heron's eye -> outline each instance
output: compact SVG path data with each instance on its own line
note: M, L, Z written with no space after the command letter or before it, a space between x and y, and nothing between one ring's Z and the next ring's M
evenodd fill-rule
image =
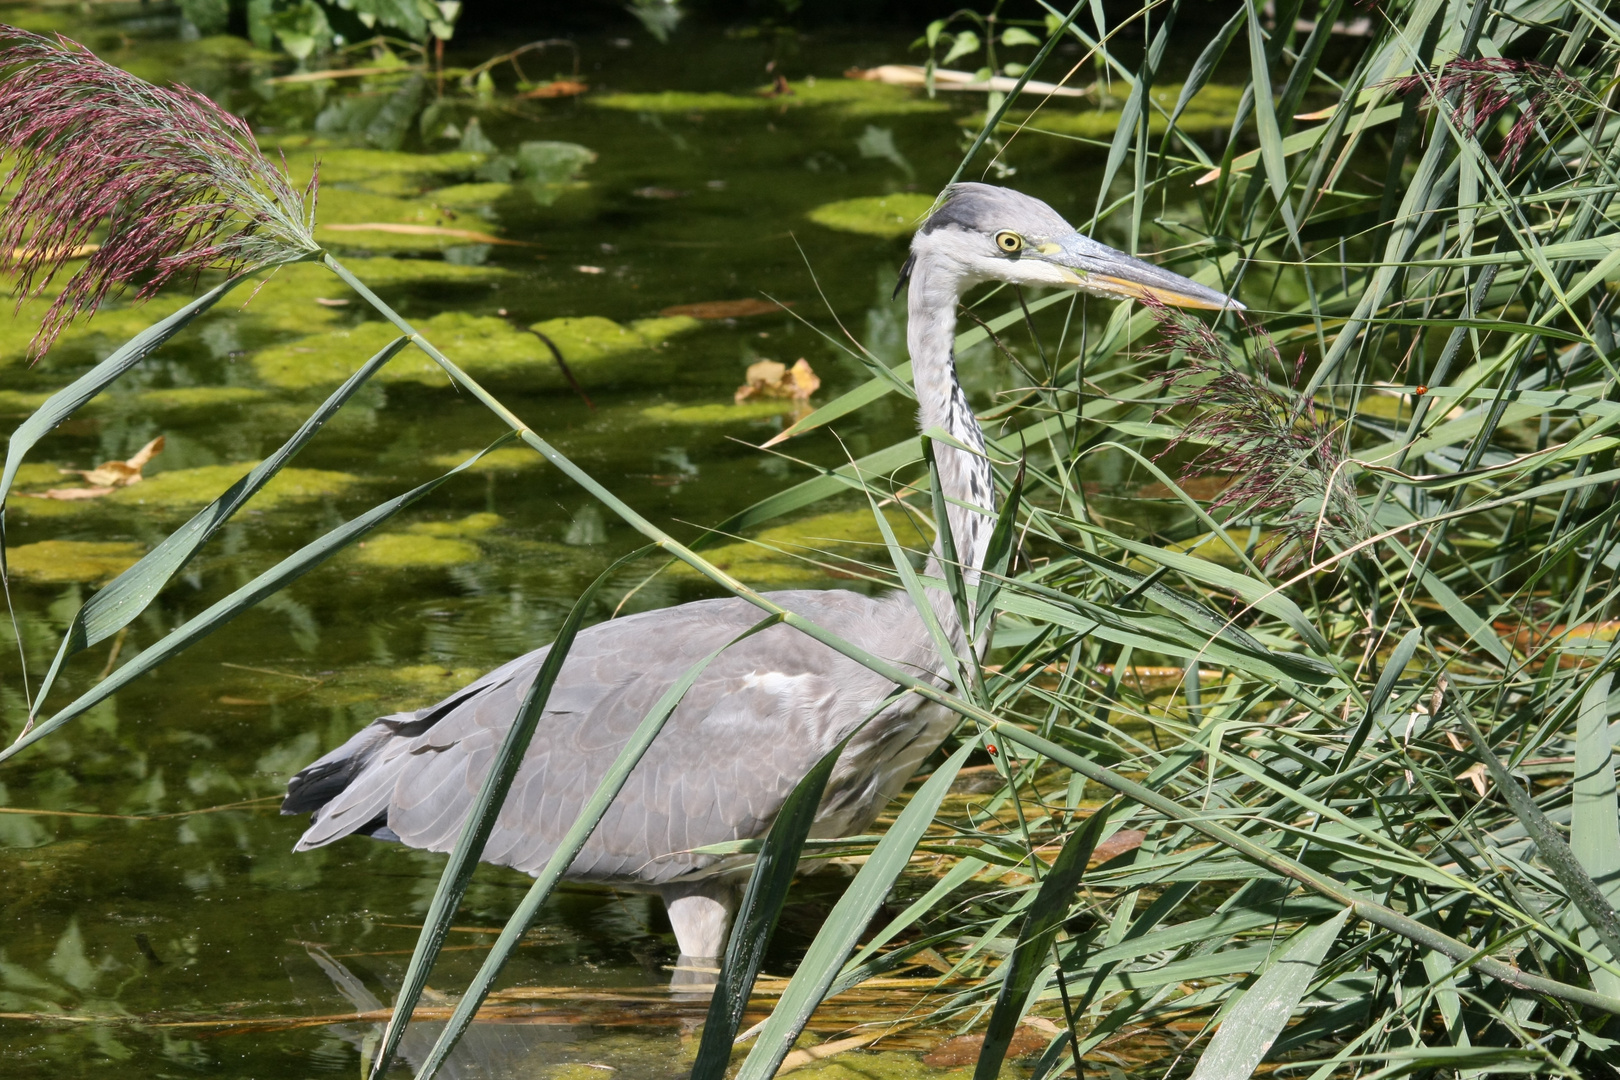
M1012 231L1002 231L996 235L995 242L1002 251L1010 254L1020 252L1025 245L1022 237Z

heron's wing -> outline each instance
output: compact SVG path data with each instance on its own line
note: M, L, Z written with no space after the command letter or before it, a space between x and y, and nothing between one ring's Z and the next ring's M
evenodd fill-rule
M570 877L658 883L704 867L714 860L682 854L694 847L763 834L795 782L889 691L889 683L788 626L773 627L742 642L715 660L688 692L575 862ZM485 860L536 872L548 858L619 751L656 702L699 659L723 645L760 618L758 609L740 600L708 601L655 611L591 627L577 638L485 850ZM505 666L431 709L381 720L349 741L366 760L355 768L351 759L340 748L305 773L315 773L325 762L351 760L342 790L320 812L299 847L317 846L350 832L371 832L415 847L448 851L453 845L484 776L544 658L544 649ZM896 644L890 605L848 591L782 594L787 606L847 637L888 648Z

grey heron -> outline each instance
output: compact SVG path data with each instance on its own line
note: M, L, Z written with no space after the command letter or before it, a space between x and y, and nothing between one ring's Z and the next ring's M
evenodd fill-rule
M858 663L780 624L730 647L691 687L568 872L571 879L660 893L685 962L722 954L746 864L693 849L765 834L787 795L815 762L892 694L893 685ZM909 281L907 334L922 430L943 429L959 446L939 445L940 480L959 559L971 584L983 567L995 513L995 487L981 429L957 378L953 349L958 304L967 288L994 280L1218 310L1243 307L1219 292L1083 237L1046 203L1010 189L965 182L954 186L914 236L901 281ZM486 861L538 873L625 742L657 700L694 662L756 623L760 611L743 599L704 600L607 621L577 635L482 857ZM489 765L547 653L543 648L507 663L430 708L382 717L290 779L282 813L312 813L299 852L357 833L433 851L451 851ZM913 694L889 704L851 740L830 776L811 836L836 838L864 830L954 726L950 711ZM772 592L773 601L939 686L948 685L934 638L904 591L875 597L844 590ZM935 613L960 652L970 646L950 600L942 597Z

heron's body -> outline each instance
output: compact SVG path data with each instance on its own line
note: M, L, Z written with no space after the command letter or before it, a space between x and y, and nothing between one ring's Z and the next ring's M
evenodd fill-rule
M864 721L896 688L860 664L784 624L734 644L704 670L646 753L569 871L571 879L658 890L664 896L683 956L712 958L722 952L734 899L739 860L693 852L707 845L765 835L787 795L818 759ZM986 279L1048 285L1216 308L1233 303L1221 294L1082 238L1044 203L1005 189L970 184L957 186L912 242L908 334L922 429L943 431L964 449L936 444L955 548L970 584L982 569L993 521L994 485L981 431L956 377L952 353L958 300L965 289ZM693 664L758 622L762 612L748 601L730 598L697 602L602 623L576 637L482 858L533 873L543 866L608 768L660 696ZM451 849L493 758L547 652L542 648L497 669L430 708L381 718L292 779L283 811L314 814L300 851L358 833L439 852ZM830 838L863 831L955 724L950 712L911 693L892 703L860 730L839 758L811 834ZM905 593L871 597L843 590L771 593L772 600L860 648L939 686L949 685L934 638ZM953 604L942 596L930 602L959 655L969 647Z

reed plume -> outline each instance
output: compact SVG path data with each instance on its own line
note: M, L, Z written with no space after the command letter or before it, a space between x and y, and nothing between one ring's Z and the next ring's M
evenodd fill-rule
M43 294L71 260L89 252L49 309L30 351L39 357L73 319L92 313L111 293L134 287L139 298L147 298L174 278L217 268L233 273L307 258L319 250L312 236L315 180L301 195L260 152L247 125L186 87L157 87L99 59L81 45L59 36L54 40L0 24L0 155L9 165L0 188L11 200L0 208L0 261L11 264L20 298Z
M1518 97L1521 102L1520 113L1497 155L1497 163L1512 171L1549 107L1558 100L1579 97L1583 91L1580 83L1557 68L1535 62L1496 57L1453 61L1446 64L1437 75L1423 72L1392 80L1388 84L1400 96L1425 89L1432 103L1451 108L1454 124L1475 138ZM1446 102L1453 94L1458 94L1453 105Z
M1279 570L1286 570L1315 555L1323 542L1352 542L1365 534L1365 519L1331 424L1306 395L1286 393L1236 367L1227 347L1208 325L1154 300L1147 301L1161 334L1146 350L1165 359L1168 369L1160 376L1164 389L1184 391L1157 412L1160 417L1179 405L1192 408L1194 417L1158 456L1162 458L1190 439L1207 445L1183 467L1182 479L1231 474L1232 482L1211 502L1212 511L1230 510L1226 520L1249 516L1269 517L1273 532L1262 553ZM1268 333L1251 325L1262 370L1287 369ZM1288 376L1288 386L1296 388L1304 359L1303 353Z

